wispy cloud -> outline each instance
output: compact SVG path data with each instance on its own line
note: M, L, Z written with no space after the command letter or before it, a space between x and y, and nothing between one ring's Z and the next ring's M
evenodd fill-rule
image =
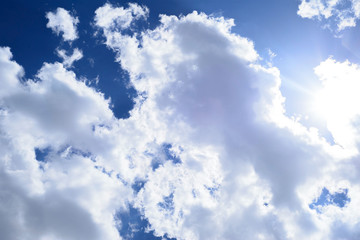
M77 48L76 48L72 51L74 52L70 55L67 55L65 50L61 49L57 49L57 53L59 57L63 59L63 65L66 67L71 67L74 62L80 60L83 56L82 51Z

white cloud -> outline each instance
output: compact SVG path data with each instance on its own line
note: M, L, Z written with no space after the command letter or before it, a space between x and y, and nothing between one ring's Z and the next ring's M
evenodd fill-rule
M358 0L352 0L352 9L354 13L356 18L359 18L360 16L360 1Z
M62 36L65 41L72 41L77 39L78 37L76 26L79 23L79 19L77 17L73 16L66 10L62 8L58 8L53 12L49 12L45 15L48 20L47 27L52 29L52 31L59 35L62 33Z
M323 84L323 88L317 95L317 111L321 117L326 119L328 128L332 134L335 142L336 142L355 156L358 152L359 134L357 130L358 119L360 115L360 111L356 105L359 100L359 96L358 92L360 88L360 84L359 80L360 74L360 67L356 64L352 64L348 61L340 63L331 58L330 58L325 61L315 68L315 72Z
M113 29L117 28L121 29L125 29L130 27L132 22L140 18L147 18L149 11L146 7L143 7L133 3L129 3L129 8L118 7L114 8L112 5L107 3L103 6L97 9L95 13L95 19L96 25L105 29Z
M326 223L321 223L316 212L309 209L309 205L324 185L334 186L322 179L332 174L337 177L339 172L333 171L334 152L340 152L343 157L347 153L336 145L332 146L318 136L316 130L306 128L284 115L283 98L280 91L280 74L276 68L260 66L257 61L258 57L251 41L231 32L232 20L211 17L196 12L182 17L162 15L158 28L141 33L141 38L126 35L122 28L108 29L115 23L109 23L103 28L107 46L118 53L117 61L129 72L133 86L142 94L137 100L137 104L131 114L131 118L136 118L157 142L168 142L183 149L180 153L181 165L174 165L168 162L147 176L148 181L137 196L136 205L144 212L156 234L185 239L283 239L319 239L330 238L334 219L330 217ZM97 14L96 21L101 22Z
M324 1L318 0L311 0L305 1L307 0L302 0L301 4L299 6L298 15L299 15L304 18L323 17L327 19L333 15L335 10L335 6L341 2L338 0L328 0Z
M83 56L83 55L82 51L77 48L76 47L73 51L72 55L67 55L65 50L61 49L57 49L57 55L63 59L63 65L68 68L71 67L74 62L80 60Z
M356 122L352 121L359 114L355 105L359 67L348 62L340 63L330 59L320 64L315 71L324 85L325 102L335 94L353 89L349 96L337 96L324 113L329 119L329 128L337 144L331 145L318 135L316 129L308 129L285 115L284 100L280 90L281 81L279 69L271 66L262 66L252 41L232 32L233 20L195 12L181 17L162 15L156 28L127 35L134 28L137 20L146 19L148 9L131 3L127 9L106 4L96 11L95 22L104 35L106 45L117 53L116 59L129 74L131 83L138 93L134 107L128 119L116 119L109 107L109 101L102 94L89 87L68 69L79 54L68 56L60 50L64 63L44 63L34 80L20 81L24 71L12 58L10 48L0 48L0 185L0 213L1 239L121 239L117 232L115 215L129 204L137 208L150 223L149 230L155 230L155 235L189 239L334 239L356 236L359 219L359 171L354 167L358 156ZM332 194L346 188L351 201L343 208L332 205L324 206L321 215L309 206L325 186ZM130 187L138 181L146 182L137 192ZM331 125L332 117L339 109L345 112ZM36 150L45 152L43 161L36 160Z
M113 215L115 211L125 207L126 195L131 196L131 190L127 187L114 176L109 177L96 168L99 163L93 162L97 155L101 155L102 149L106 144L100 133L94 134L93 128L101 124L107 125L113 119L108 100L104 99L103 95L88 87L84 83L77 80L74 73L66 70L61 63L46 64L40 69L36 81L29 80L25 83L20 83L19 77L22 73L21 67L15 62L11 60L11 54L8 48L1 48L1 75L2 89L6 90L0 97L1 116L0 125L1 156L0 165L2 190L0 194L1 210L1 224L3 228L0 235L2 239L118 239L118 232L113 226ZM43 149L50 148L49 152L45 162L41 163L35 160L35 148ZM88 153L90 148L94 155L89 156L82 153Z
M0 74L2 81L2 86L0 90L0 99L1 99L5 96L10 95L17 91L17 90L20 86L19 85L19 78L23 78L24 72L23 68L19 65L9 60L12 58L12 54L9 47L4 47L0 48L0 49L0 59L1 63Z
M326 22L332 28L332 24L336 24L336 29L338 32L350 27L356 27L356 22L360 17L359 0L324 0L326 1L318 0L302 0L298 10L297 14L303 18L315 19Z

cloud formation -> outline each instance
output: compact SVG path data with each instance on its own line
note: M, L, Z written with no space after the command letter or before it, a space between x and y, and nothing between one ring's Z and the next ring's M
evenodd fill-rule
M341 63L330 58L319 65L314 71L325 86L319 101L321 106L336 106L323 112L336 143L331 145L313 129L308 129L286 114L284 107L285 100L280 90L281 83L280 72L276 67L261 65L252 41L231 31L235 20L194 12L182 17L161 15L159 26L141 32L134 27L138 21L146 20L149 9L132 3L126 8L106 4L95 11L94 23L105 40L105 44L116 53L116 60L130 76L130 83L138 93L128 119L116 119L103 94L90 87L69 68L81 54L66 55L61 49L58 53L65 62L44 63L34 79L24 79L22 67L14 61L9 48L0 48L0 168L1 174L0 213L1 239L122 239L118 232L125 223L115 216L129 209L137 209L149 223L148 230L152 230L156 236L166 236L181 239L296 239L356 239L360 217L359 172L357 161L358 134L356 128L359 113L356 109L359 67L348 62ZM323 188L332 196L342 193L349 199L341 206L331 203L315 208L309 207L321 199ZM338 110L351 105L336 121L331 119ZM348 87L354 90L347 98L339 93L348 91ZM335 96L338 102L328 102ZM344 77L346 84L340 84Z
M74 62L80 60L83 56L83 55L82 51L77 48L76 48L72 51L74 52L70 55L67 55L65 50L61 49L57 49L57 55L63 59L63 65L68 68L71 67Z
M140 6L134 3L129 3L128 8L120 7L114 7L108 3L103 6L99 8L95 11L95 19L96 25L105 29L114 30L118 28L121 30L126 29L131 27L131 23L135 20L142 18L146 19L149 13L148 8L144 6Z
M111 205L118 209L122 203L112 193L117 192L125 197L126 191L121 183L108 177L95 168L96 164L87 153L89 149L95 150L95 145L100 146L94 135L92 128L101 121L103 123L112 119L112 113L108 106L108 101L104 99L103 95L88 87L82 82L76 79L74 73L66 70L61 63L46 64L41 68L35 80L29 80L24 83L20 81L23 70L18 64L11 60L11 54L9 48L1 48L1 69L2 91L0 96L1 110L1 170L2 174L1 211L2 228L1 238L8 239L117 239L117 233L112 224L113 218ZM36 157L35 149L46 150L47 154L43 158L41 163Z
M336 30L341 31L347 28L356 26L356 22L360 17L360 0L347 0L343 1L339 0L327 0L323 1L319 0L302 0L298 10L298 15L304 18L315 19L322 21L332 29L332 24L336 24Z
M77 17L73 16L66 10L62 8L58 8L53 12L49 12L45 15L48 20L47 27L52 29L52 31L58 35L62 34L64 41L72 41L77 39L78 37L76 26L79 22L79 20Z
M159 26L153 30L140 33L141 38L125 34L115 21L102 26L107 46L118 53L117 60L129 73L133 85L140 94L131 116L145 120L143 128L150 132L155 128L157 133L152 137L158 141L171 143L174 149L180 149L179 154L182 164L177 166L168 161L153 172L149 173L147 181L135 199L135 205L141 208L156 233L182 239L276 239L329 238L333 235L332 225L335 219L330 217L325 224L320 221L321 216L309 208L309 204L317 197L324 186L331 185L334 192L341 188L325 180L332 174L329 169L333 166L336 156L345 156L345 151L337 145L331 145L317 135L316 129L307 129L285 115L283 106L284 100L280 91L280 80L278 68L260 66L257 61L258 56L251 41L231 32L232 20L211 17L195 12L186 16L180 17L162 15ZM343 188L351 188L347 183ZM357 208L352 203L349 208ZM351 196L356 198L352 189Z

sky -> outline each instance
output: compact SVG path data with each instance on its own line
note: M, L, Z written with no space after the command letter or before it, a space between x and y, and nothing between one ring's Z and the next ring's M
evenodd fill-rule
M360 42L360 0L204 0L83 1L35 1L13 0L2 1L0 11L0 136L0 239L49 240L118 240L122 239L177 240L226 239L283 240L360 239L360 133L358 129L360 122Z

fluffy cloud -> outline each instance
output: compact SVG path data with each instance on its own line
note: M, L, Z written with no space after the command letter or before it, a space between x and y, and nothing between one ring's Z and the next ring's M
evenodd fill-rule
M317 100L317 110L323 117L327 119L327 126L330 131L331 132L335 142L342 146L344 149L348 149L355 156L358 152L357 147L359 140L359 134L357 130L358 118L360 116L360 112L356 105L359 100L358 90L360 89L360 83L358 80L360 72L359 66L356 64L352 64L348 61L340 63L331 58L330 58L325 61L315 68L315 72L323 84L322 90L318 93Z
M341 1L337 0L331 0L325 1L315 0L311 0L309 1L303 0L299 6L298 14L302 17L307 18L320 17L322 16L327 19L328 18L332 16L335 9L335 6Z
M78 38L78 36L76 26L79 22L78 18L73 16L66 10L62 8L58 8L53 12L49 12L45 15L48 20L47 27L52 29L52 31L59 35L62 33L62 36L65 41L72 41Z
M149 11L146 7L143 7L133 3L129 3L129 8L118 7L114 8L112 5L107 3L103 6L97 9L95 13L95 21L97 26L110 30L110 29L114 30L114 28L119 28L122 30L130 27L133 21L142 18L147 18Z
M258 56L251 41L231 32L233 21L222 18L216 18L195 12L184 17L161 16L160 25L153 30L139 33L135 36L127 35L121 22L114 21L103 24L99 15L94 18L99 28L103 28L107 46L118 52L117 59L123 68L129 72L133 86L140 94L130 117L143 121L143 128L159 142L169 142L176 149L181 149L178 153L181 164L165 163L148 175L144 188L140 190L135 200L135 205L140 208L148 219L155 233L183 239L282 239L313 239L330 238L334 219L330 218L324 225L316 211L309 208L309 204L317 197L324 186L335 186L325 176L340 174L333 171L335 156L346 155L339 145L331 145L318 136L315 129L307 129L285 115L280 87L279 70L262 66L257 63ZM340 188L333 187L333 192Z
M285 100L280 91L281 80L279 70L271 66L261 66L253 41L232 32L233 20L195 12L181 17L161 15L159 25L152 30L140 31L136 29L136 21L146 19L149 10L145 7L131 3L127 9L106 4L95 11L95 24L106 39L105 44L117 54L116 59L129 74L131 84L137 91L134 108L127 119L116 119L109 107L110 100L104 98L103 94L88 86L68 69L81 54L68 56L60 49L58 54L64 59L63 63L45 63L34 79L23 79L23 69L14 61L9 48L0 48L0 155L1 186L0 197L0 213L1 239L122 239L118 231L124 223L116 216L127 208L128 204L137 209L149 223L148 230L153 230L155 235L173 237L179 239L322 239L357 238L360 215L359 179L356 122L359 113L353 104L357 99L359 66L347 62L341 63L329 58L314 70L324 84L323 93L319 94L319 106L328 106L323 114L329 121L329 129L336 143L331 145L313 129L308 129L286 115L283 104ZM319 204L324 187L328 190L328 199L344 195L343 204ZM332 119L339 109L343 110L342 118ZM340 92L348 92L348 87L353 90L349 96L343 96Z
M46 64L41 68L35 80L28 80L24 83L20 81L23 70L17 63L11 60L11 54L9 48L1 48L1 79L2 83L1 102L1 132L0 136L1 146L1 201L1 224L2 228L1 239L118 239L118 233L113 227L113 214L125 204L119 196L131 195L131 191L126 187L115 177L107 176L97 168L96 157L89 153L89 149L93 150L100 149L102 140L100 135L95 136L93 128L99 124L106 124L114 118L108 106L108 101L104 99L103 95L88 87L84 83L77 80L74 73L66 70L61 63ZM36 153L37 149L47 154L41 159L37 159ZM121 194L116 196L114 192Z
M341 31L349 27L356 27L356 22L360 17L360 1L356 0L347 0L343 1L337 0L327 0L323 1L319 0L302 0L298 10L298 15L302 17L311 19L316 18L319 20L323 20L327 22L327 25L331 25L335 22L337 31Z

